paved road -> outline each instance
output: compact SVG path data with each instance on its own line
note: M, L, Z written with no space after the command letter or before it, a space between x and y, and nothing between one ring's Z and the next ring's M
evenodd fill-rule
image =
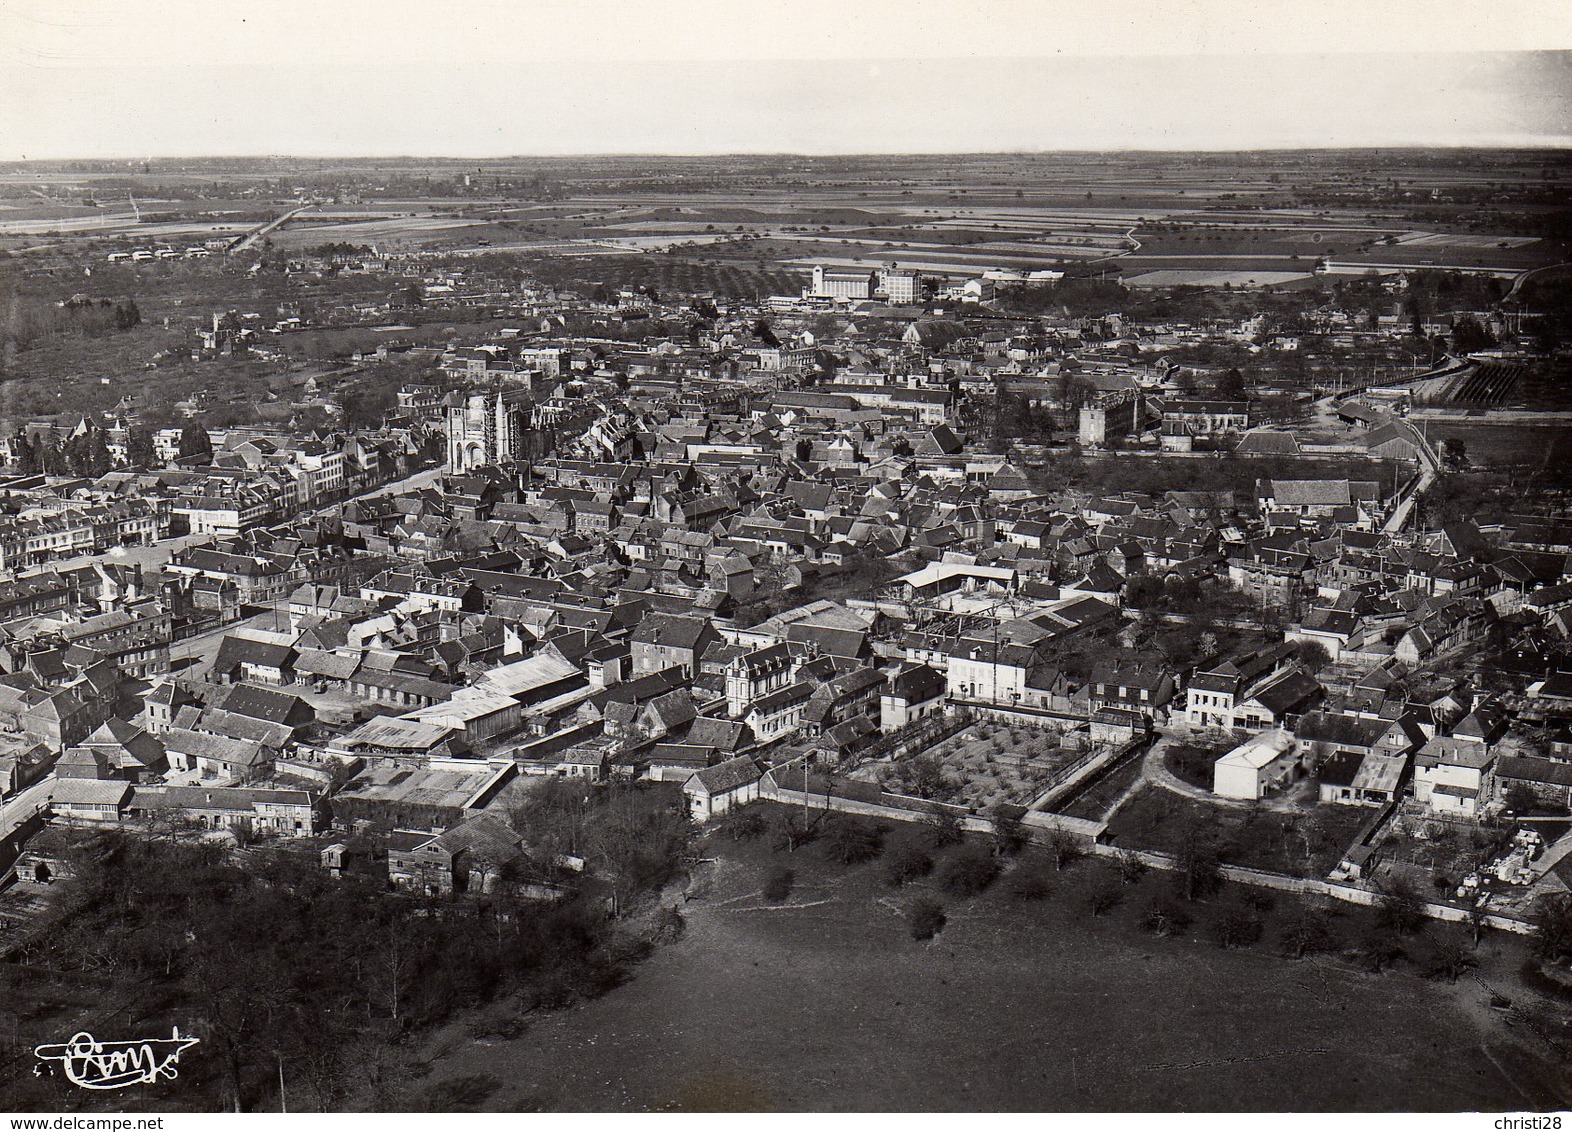
M1572 263L1565 262L1547 265L1531 269L1520 273L1514 280L1511 288L1501 301L1502 303L1514 301L1523 284L1536 274L1569 267Z
M305 205L289 211L271 221L267 222L243 237L228 249L228 254L234 254L245 250L272 231L280 227L301 213L317 206Z
M0 805L0 839L8 838L18 827L45 806L56 780L52 773L39 781L17 793Z
M1382 527L1382 534L1394 534L1402 531L1407 524L1420 496L1430 488L1439 474L1441 465L1440 459L1424 434L1407 420L1398 419L1393 422L1400 430L1406 431L1417 449L1422 467L1421 474L1408 491Z

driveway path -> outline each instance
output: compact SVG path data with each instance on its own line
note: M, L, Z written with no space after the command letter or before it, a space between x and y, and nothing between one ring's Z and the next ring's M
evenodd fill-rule
M1539 859L1531 864L1537 878L1548 874L1551 869L1562 860L1572 854L1572 831L1569 831L1551 845Z
M1185 742L1185 737L1163 735L1144 756L1141 782L1149 782L1175 793L1214 805L1241 808L1258 806L1264 809L1288 812L1304 812L1306 800L1312 803L1316 800L1302 798L1305 780L1298 780L1281 791L1256 801L1223 797L1183 780L1167 767L1164 760L1164 752L1171 742Z
M1242 800L1224 798L1182 780L1165 765L1164 756L1167 747L1172 740L1165 736L1157 741L1143 758L1142 779L1178 794L1209 803L1229 806L1242 807L1251 804Z

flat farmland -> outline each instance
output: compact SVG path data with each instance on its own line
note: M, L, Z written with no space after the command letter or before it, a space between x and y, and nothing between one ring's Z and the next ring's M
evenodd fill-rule
M322 206L272 235L274 245L288 250L327 240L373 244L384 250L473 251L491 247L565 256L625 250L752 262L754 267L799 269L820 262L830 266L858 267L892 263L937 274L966 275L990 268L1032 270L1090 261L1117 267L1127 277L1146 274L1141 286L1283 284L1301 279L1315 259L1331 256L1341 263L1484 266L1510 272L1557 261L1566 251L1556 242L1528 237L1446 233L1403 222L1402 217L1281 205L1231 208L1228 194L1270 189L1252 176L1210 185L1200 172L1180 171L1155 184L1136 175L1076 175L1079 192L1068 191L1072 173L1002 167L985 170L1005 183L959 178L845 185L801 183L771 190L583 192L551 202L438 198ZM1167 278L1152 272L1199 271L1203 276ZM103 224L86 215L68 223Z
M1352 230L1344 228L1310 229L1301 227L1287 228L1251 228L1242 226L1220 229L1191 229L1183 231L1137 231L1143 253L1155 255L1296 255L1312 258L1339 250L1350 252L1370 245L1388 233L1377 230Z
M712 841L702 854L718 858L702 897L683 906L687 934L661 949L620 988L567 1012L534 1015L517 1039L476 1041L456 1026L432 1042L428 1086L483 1073L498 1083L483 1107L494 1110L1077 1111L1493 1111L1566 1104L1572 1083L1487 1011L1477 984L1441 985L1401 971L1373 977L1335 958L1294 962L1271 953L1269 944L1223 952L1198 930L1179 939L1148 938L1132 925L1147 902L1171 880L1149 874L1108 917L1085 912L1085 887L1106 873L1086 863L1056 877L1058 890L1043 901L1013 902L995 891L965 901L942 895L949 923L932 944L910 940L903 909L917 891L937 892L931 882L893 891L879 881L876 865L830 866L817 845L787 856L759 844ZM765 869L778 862L797 871L797 886L783 904L766 903L758 894ZM1491 968L1514 964L1517 944L1507 941L1485 959Z
M1537 425L1528 420L1523 423L1497 423L1450 420L1425 420L1424 431L1434 445L1450 438L1462 439L1469 464L1478 467L1531 467L1563 465L1572 459L1572 423Z
M1314 257L1295 258L1260 254L1236 254L1152 255L1138 253L1110 259L1105 266L1117 266L1127 275L1153 271L1283 271L1300 274L1308 274L1314 266Z
M1537 239L1525 241L1500 236L1485 242L1474 240L1460 241L1456 236L1446 235L1432 239L1415 239L1370 248L1361 253L1339 255L1338 260L1356 267L1364 263L1416 267L1492 269L1503 272L1523 271L1563 262L1572 257L1572 241Z
M372 217L358 220L328 219L319 223L309 213L298 221L275 231L269 235L276 247L285 248L305 247L326 242L345 242L375 244L380 248L391 248L421 243L431 236L445 237L452 235L454 229L474 228L486 224L483 220L457 217L450 215L403 215Z
M1218 287L1281 286L1313 279L1311 272L1275 271L1159 270L1126 277L1125 281L1128 286L1142 288L1185 286Z
M1030 257L991 255L984 252L969 255L924 253L918 249L885 250L862 258L851 256L807 256L785 261L785 266L803 269L818 264L834 268L869 269L894 263L905 269L941 274L976 274L990 268L1004 268L1020 270L1038 270L1055 268L1061 256Z

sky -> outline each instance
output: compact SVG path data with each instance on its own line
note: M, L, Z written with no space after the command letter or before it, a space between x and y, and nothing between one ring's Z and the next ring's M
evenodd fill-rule
M1572 2L1538 0L1249 0L487 0L0 0L0 160L236 155L493 157L518 154L803 152L850 153L1090 149L1230 149L1383 145L1572 145Z

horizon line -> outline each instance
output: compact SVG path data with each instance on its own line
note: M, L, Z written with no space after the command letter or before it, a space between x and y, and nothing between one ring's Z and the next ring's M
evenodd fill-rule
M1485 151L1572 152L1572 134L1553 138L1487 141L1352 143L1346 145L1285 143L1237 148L1202 146L1147 147L1143 146L928 150L874 149L819 151L758 149L703 151L649 150L520 151L489 153L311 153L307 152L146 154L140 156L79 154L44 157L0 157L0 165L42 164L56 162L248 161L413 161L446 162L481 160L602 159L800 158L809 159L902 157L931 158L1078 155L1172 155L1195 156L1294 153L1344 153L1398 151Z

